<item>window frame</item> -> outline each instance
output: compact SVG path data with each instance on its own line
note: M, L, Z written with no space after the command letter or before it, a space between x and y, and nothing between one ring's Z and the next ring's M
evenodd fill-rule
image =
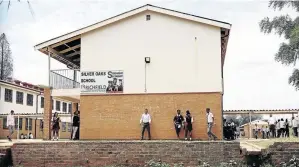
M19 124L20 122L19 126L19 130L22 130L23 118L19 118ZM18 118L15 118L15 129L18 130Z
M25 125L25 130L28 130L28 119L29 121L29 130L32 130L32 123L33 119L31 118L26 118Z
M57 111L61 111L61 101L56 100L55 107L56 112Z
M24 102L24 92L16 91L16 104L22 104L23 106ZM19 96L17 95L21 95L22 96L21 100L23 101L17 101L19 100Z
M8 129L7 124L7 117L3 117L2 122L3 123L2 128L4 129Z
M40 108L44 108L44 97L41 97L41 99Z
M62 102L62 112L67 112L67 103L66 102Z
M69 103L68 106L68 113L72 113L72 103Z
M27 95L26 102L27 106L33 106L33 94L31 94L27 93ZM32 100L30 104L30 101L27 100L31 99L28 97L32 97Z
M13 90L11 89L5 88L4 96L4 100L5 102L9 102L12 103L13 101ZM7 98L7 91L8 91L12 92L10 94L10 98Z

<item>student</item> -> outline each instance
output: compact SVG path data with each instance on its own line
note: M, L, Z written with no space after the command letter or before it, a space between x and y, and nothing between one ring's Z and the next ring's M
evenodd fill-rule
M266 138L269 139L270 135L270 130L268 126L266 126Z
M295 117L292 118L292 124L294 136L298 137L298 119L297 121L298 115L295 119Z
M33 135L30 131L29 135L29 139L33 139Z
M14 132L15 120L13 114L14 116L14 112L12 109L10 113L7 117L7 127L9 130L9 136L8 134L7 138L10 142L11 140L12 142L11 137Z
M286 119L285 124L285 137L289 137L289 124L288 119Z
M75 140L75 138L77 131L79 127L79 121L80 123L79 116L79 112L81 111L76 111L75 110L73 119L72 134L72 140Z
M258 124L255 124L254 133L256 139L258 139L258 133L259 129L257 125Z
M20 139L24 139L24 136L22 132L20 138Z
M214 117L212 113L210 112L210 108L206 108L207 124L208 128L207 129L207 133L210 141L212 136L215 141L217 138L212 132L212 128L214 124Z
M278 118L278 121L276 123L276 131L277 131L276 135L277 133L276 137L279 138L281 134L279 133L281 133L280 130L280 120Z
M177 114L174 118L173 120L177 136L178 139L180 139L180 133L184 119L180 112L180 110L177 110Z
M270 117L268 121L270 127L270 131L273 139L274 137L275 139L276 134L276 130L275 125L276 121L274 117L273 118L271 113L270 116Z
M193 127L192 129L193 117L191 115L189 110L186 111L185 124L185 140L188 140L188 134L189 132L190 140L191 141L192 139L192 131Z
M262 126L262 138L265 139L267 134L267 130L265 126Z
M142 129L141 140L145 139L144 138L144 134L146 128L148 132L148 139L151 140L150 126L151 122L151 118L149 112L148 114L148 109L145 109L144 115L143 113L140 120L140 124L142 125Z
M52 129L53 135L52 140L55 140L55 136L57 141L59 138L59 131L60 127L59 125L60 119L57 112L55 112L53 117L52 120Z
M281 118L280 123L280 131L281 137L284 137L285 133L285 122L283 118Z

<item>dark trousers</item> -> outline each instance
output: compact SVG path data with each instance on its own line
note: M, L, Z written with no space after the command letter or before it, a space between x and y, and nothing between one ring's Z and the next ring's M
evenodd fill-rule
M277 137L276 136L276 132L275 125L270 125L270 131L272 135L273 138Z
M285 131L285 137L289 137L289 128L286 128Z
M144 136L145 129L147 129L148 133L148 138L151 139L150 128L150 124L148 123L143 123L142 132L142 138L143 140Z
M188 132L189 133L190 138L192 138L192 130L188 130L187 126L186 128L185 126L185 138L189 137L188 136Z
M262 131L262 138L265 139L265 133L267 132Z
M175 124L175 128L177 136L178 138L181 130L181 125L179 124ZM180 126L180 127L179 128L179 126Z
M298 128L297 127L293 127L293 132L296 137L298 137L298 130L297 132Z

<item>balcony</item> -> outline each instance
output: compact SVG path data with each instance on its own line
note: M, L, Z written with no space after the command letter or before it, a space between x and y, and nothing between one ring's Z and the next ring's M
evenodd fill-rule
M63 69L61 70L51 70L50 75L50 86L54 89L69 89L80 88L80 71L78 70Z

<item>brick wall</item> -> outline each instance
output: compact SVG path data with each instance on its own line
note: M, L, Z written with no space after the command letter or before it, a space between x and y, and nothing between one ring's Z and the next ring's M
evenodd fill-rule
M268 154L269 152L271 157L271 161L274 165L278 165L282 162L289 162L289 161L292 157L294 154L298 159L299 155L299 142L275 142L274 144L269 147L266 151Z
M179 108L184 116L186 109L190 110L193 117L194 117L193 130L193 138L200 139L207 139L206 113L205 109L209 107L214 115L216 124L213 131L217 136L218 138L222 138L222 108L221 104L222 96L220 93L184 93L180 94L151 94L117 95L87 96L85 95L80 97L80 108L81 112L80 121L80 139L140 139L140 128L139 121L141 116L145 108L148 108L152 118L151 133L152 131L152 139L175 139L176 137L175 131L173 123L173 118L176 114L176 110ZM181 135L183 138L183 131Z
M152 141L148 142L136 141L82 141L78 142L52 142L30 143L15 143L12 148L13 165L19 165L25 167L39 166L48 167L57 166L61 167L68 166L98 166L116 164L143 165L145 161L154 160L160 160L171 164L183 162L187 166L195 166L199 164L199 162L209 162L210 165L216 165L230 160L241 161L239 142L189 142L167 141Z

